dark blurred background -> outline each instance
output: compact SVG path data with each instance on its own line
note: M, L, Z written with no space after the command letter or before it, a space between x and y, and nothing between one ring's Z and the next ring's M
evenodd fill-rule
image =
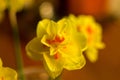
M21 44L22 54L24 65L25 68L33 66L41 66L42 64L42 62L38 61L34 61L29 58L26 54L25 49L26 44L34 37L36 36L36 32L35 32L38 21L44 18L48 18L52 19L56 21L67 15L71 14L78 15L91 15L95 17L96 21L102 25L103 31L103 41L106 45L106 48L102 50L99 50L99 58L97 62L96 63L92 63L87 60L85 67L80 70L70 71L64 70L62 77L63 80L120 80L120 46L120 9L120 0L33 0L33 3L30 5L24 8L19 12L17 14L17 19ZM0 23L0 57L2 58L4 65L5 66L7 66L16 69L16 62L15 58L13 38L12 31L8 14L8 10L5 10L5 15L3 19ZM27 0L26 0L26 4L27 2Z

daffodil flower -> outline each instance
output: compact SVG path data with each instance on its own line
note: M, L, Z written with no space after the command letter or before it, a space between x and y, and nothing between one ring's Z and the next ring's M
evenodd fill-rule
M38 23L37 30L37 37L36 37L27 44L26 49L27 53L31 58L40 60L41 59L43 60L45 67L49 75L54 79L59 76L64 68L68 70L70 70L81 69L85 64L85 60L82 54L83 51L86 46L86 40L85 36L84 36L73 29L72 30L71 24L72 23L65 19L63 19L57 22L51 21L53 20L44 19Z
M16 71L8 67L3 67L2 64L2 60L0 58L0 80L17 80L17 75Z
M103 49L104 47L104 43L102 41L102 29L100 25L96 22L92 16L89 16L81 15L77 17L73 16L75 15L70 15L69 18L75 25L74 25L77 31L80 32L81 32L86 36L87 40L87 48L85 52L88 58L91 62L95 62L98 58L98 49Z

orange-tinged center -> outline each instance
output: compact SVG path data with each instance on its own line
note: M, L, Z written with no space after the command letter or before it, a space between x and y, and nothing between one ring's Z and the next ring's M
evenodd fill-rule
M87 28L87 31L90 36L93 32L93 31L90 26Z
M54 59L58 59L59 57L58 52L54 55Z
M81 30L80 26L77 26L77 31L80 32Z
M60 43L64 41L64 37L59 38L61 37L57 36L54 36L56 37L52 40L48 40L46 41L50 44Z
M93 29L89 26L88 26L86 30L87 30L88 36L88 43L90 44L92 40Z
M88 44L90 44L92 40L92 37L90 35L88 38Z
M55 38L51 40L49 39L46 41L51 45L52 45L56 48L58 46L60 46L58 45L64 41L64 37L55 36ZM59 57L59 52L56 52L54 56L53 55L54 59L58 59Z

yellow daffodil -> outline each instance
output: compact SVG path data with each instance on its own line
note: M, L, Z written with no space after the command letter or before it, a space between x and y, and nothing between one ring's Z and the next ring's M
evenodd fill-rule
M0 0L0 22L4 16L4 12L7 7L6 1L4 0Z
M16 71L12 69L7 67L3 67L2 64L2 60L0 58L0 80L17 80L17 75Z
M71 24L72 23L65 19L63 19L57 22L51 21L53 20L44 19L38 23L37 30L37 37L36 37L27 44L26 49L27 53L31 58L40 60L42 58L43 61L46 69L49 75L53 78L55 78L59 76L64 68L68 70L70 70L81 69L85 64L85 60L82 54L82 52L86 46L86 40L85 36L84 36L73 29L72 30Z
M98 58L98 49L103 49L104 47L104 43L102 41L102 29L100 25L96 22L92 16L89 16L81 15L77 17L73 16L75 15L70 15L69 18L75 25L74 25L78 32L81 32L86 36L87 40L87 48L85 52L88 58L91 62L95 62Z

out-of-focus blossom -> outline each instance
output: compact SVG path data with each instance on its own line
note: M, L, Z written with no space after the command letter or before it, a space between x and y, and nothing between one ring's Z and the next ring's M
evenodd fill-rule
M25 2L25 0L7 0L8 9L15 12L18 12L22 10L24 6Z
M2 60L0 58L0 80L17 80L17 75L16 71L8 67L3 67L2 64Z
M7 7L6 1L4 0L0 0L0 23L1 21L2 20L4 16L4 12Z
M64 68L68 70L70 70L81 69L85 64L85 60L82 54L83 51L86 46L86 39L84 35L79 33L74 29L73 28L71 22L68 21L70 20L63 19L57 22L51 21L53 20L44 19L38 23L37 30L37 37L36 37L27 44L26 49L27 53L31 58L40 60L41 59L43 60L45 67L49 75L53 78L55 78L59 76Z
M53 3L47 2L43 2L39 7L39 13L42 19L43 18L44 19L45 18L52 19L54 15L54 8L52 4Z
M4 18L4 13L5 9L7 9L11 12L9 13L15 13L21 11L25 6L26 1L25 3L25 1L27 0L0 0L0 21L2 21L3 16Z
M92 16L89 16L81 15L77 17L73 16L75 15L70 15L69 18L73 23L78 32L81 32L86 36L87 40L87 48L85 52L88 58L91 62L95 62L98 58L98 49L103 49L104 47L104 43L102 41L102 29L100 25L96 22Z

